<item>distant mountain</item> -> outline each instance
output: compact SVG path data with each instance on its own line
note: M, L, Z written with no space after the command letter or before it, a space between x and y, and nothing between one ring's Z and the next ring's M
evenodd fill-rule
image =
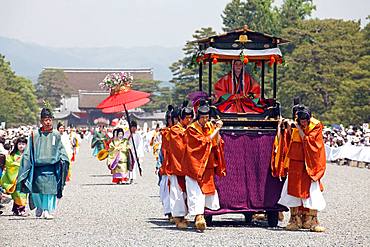
M148 67L153 68L154 74L154 79L167 82L173 77L169 68L170 65L182 57L182 47L168 47L155 46L126 48L120 47L88 48L54 48L18 41L18 40L0 37L0 54L4 54L17 74L29 78L35 82L43 67L88 68L133 68Z

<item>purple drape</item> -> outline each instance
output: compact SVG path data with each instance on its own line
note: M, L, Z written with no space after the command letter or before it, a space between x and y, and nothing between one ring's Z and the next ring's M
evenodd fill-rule
M220 201L220 209L216 211L206 210L205 214L220 214L238 212L258 211L267 210L275 211L276 210L283 210L286 208L276 204L279 199L283 184L278 178L272 178L270 164L271 154L275 133L261 133L241 132L237 133L225 132L221 134L225 143L225 158L226 162L227 176L222 178L216 177L216 185Z

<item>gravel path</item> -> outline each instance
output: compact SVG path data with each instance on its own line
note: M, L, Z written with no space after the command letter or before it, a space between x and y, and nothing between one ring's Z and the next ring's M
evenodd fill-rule
M157 178L154 174L154 158L149 154L145 157L143 166L144 174L131 185L111 185L111 177L105 165L91 156L87 143L83 143L78 158L72 172L72 181L66 186L64 198L60 201L55 219L49 221L35 218L32 211L32 216L25 218L10 216L10 203L0 217L0 241L3 246L153 246L370 246L370 170L351 167L338 166L329 164L324 182L327 207L319 216L323 226L327 227L327 231L323 233L313 233L304 231L296 232L289 232L280 227L274 228L267 228L264 223L257 222L252 226L244 226L242 215L224 215L214 217L215 224L203 233L199 233L190 228L186 231L177 230L174 225L167 223L163 216L158 194ZM279 226L285 226L289 216L286 212L284 221Z

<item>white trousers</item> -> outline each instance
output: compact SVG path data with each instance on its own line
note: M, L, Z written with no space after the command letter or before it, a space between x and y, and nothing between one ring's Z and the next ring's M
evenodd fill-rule
M136 159L137 158L133 158L135 159L134 167L133 165L133 170L129 172L129 178L134 180L137 179L138 173L139 175L139 170L138 165ZM142 168L142 160L140 157L139 160L141 166Z
M167 175L162 175L161 181L159 187L160 185L160 199L162 203L164 212L164 215L171 213L170 201L169 186L168 181L169 179Z
M278 203L287 207L296 207L303 206L303 207L311 209L320 211L324 209L326 207L326 203L324 199L323 195L320 189L320 186L318 181L314 182L314 181L311 182L310 191L310 197L305 199L303 198L299 198L288 194L288 185L289 175L285 182L282 190L280 199L279 199Z
M216 190L214 195L207 195L207 196L202 192L200 187L199 186L197 181L187 176L185 178L186 184L187 200L189 213L191 216L195 216L200 214L204 214L204 209L207 208L213 210L217 210L220 208L218 195L217 190Z
M186 204L186 193L182 191L178 183L177 176L175 175L171 175L169 176L170 184L170 204L171 212L173 217L182 217L187 215L188 211Z

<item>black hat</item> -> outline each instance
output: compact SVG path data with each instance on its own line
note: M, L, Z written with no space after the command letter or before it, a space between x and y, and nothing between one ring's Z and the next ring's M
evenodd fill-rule
M197 111L197 115L199 116L202 115L209 115L210 111L210 108L205 100L201 100L200 103L199 107Z
M300 120L310 120L311 116L311 110L307 107L303 105L301 105L297 107L297 112L296 110L297 117L298 122Z
M171 112L171 119L173 123L174 121L174 120L179 118L180 114L180 109L176 107L177 108L174 108Z
M51 110L47 108L42 108L40 116L42 120L42 118L53 118L53 114Z
M194 117L194 113L193 108L189 107L188 106L189 101L188 103L188 101L184 101L182 105L182 108L180 113L180 117L181 119L185 119L186 116L190 116Z
M137 122L134 120L133 119L130 123L131 127L137 127Z
M175 108L171 105L168 105L167 110L165 114L165 116L166 122L170 117L171 119L171 111Z

